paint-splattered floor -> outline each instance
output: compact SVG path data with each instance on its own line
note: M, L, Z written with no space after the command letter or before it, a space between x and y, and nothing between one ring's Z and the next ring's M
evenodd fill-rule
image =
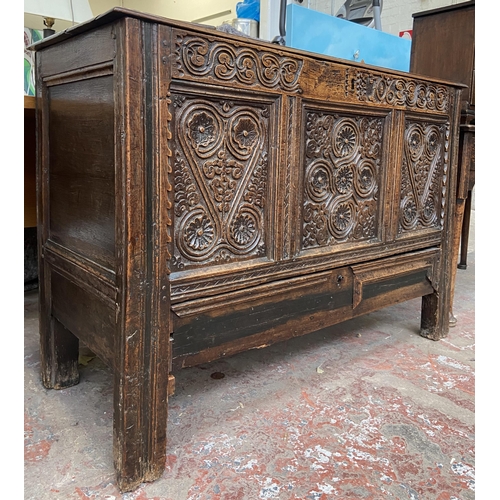
M177 373L176 394L170 400L168 423L168 458L163 478L122 496L115 486L112 453L112 373L96 358L81 367L81 384L62 391L46 391L40 383L36 291L25 293L25 500L107 499L150 500L366 499L467 500L475 498L475 439L474 358L475 354L474 251L469 253L468 269L458 271L455 306L458 322L445 340L435 342L419 337L420 300L413 300L301 338ZM226 375L221 379L210 377L216 371Z

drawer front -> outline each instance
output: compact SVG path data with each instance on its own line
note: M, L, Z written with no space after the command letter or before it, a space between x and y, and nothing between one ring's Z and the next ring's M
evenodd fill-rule
M353 287L352 272L348 266L324 272L314 273L225 293L212 297L192 300L177 304L172 307L174 318L173 351L174 363L188 366L251 348L258 348L283 340L317 330L352 316L352 293Z
M351 267L353 275L353 308L357 315L395 303L432 293L437 286L437 267L440 253L439 249L429 249L423 251L415 252L385 259L381 259L364 264L356 265Z
M357 265L338 268L329 271L305 274L299 277L272 282L203 298L184 301L172 306L174 320L173 351L174 365L179 366L190 366L242 351L251 348L260 348L278 341L315 331L385 306L429 294L435 291L440 249L429 249Z

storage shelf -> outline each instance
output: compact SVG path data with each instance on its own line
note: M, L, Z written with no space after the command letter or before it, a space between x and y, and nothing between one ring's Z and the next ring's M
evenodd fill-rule
M30 96L24 95L24 109L35 109L36 107L36 100L34 96Z

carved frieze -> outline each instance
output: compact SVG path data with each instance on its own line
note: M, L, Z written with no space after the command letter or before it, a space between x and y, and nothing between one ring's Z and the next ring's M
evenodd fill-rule
M303 64L302 60L272 52L255 49L249 45L236 45L223 40L209 37L204 38L176 30L175 35L175 64L173 68L173 78L180 78L189 77L197 79L205 79L218 81L222 83L235 82L248 86L259 86L265 89L273 89L296 93L302 92L298 83Z
M378 200L384 119L373 117L345 116L339 114L318 112L308 112L306 116L306 132L302 246L305 248L327 246L349 241L360 241L376 238L378 234Z
M264 222L267 203L269 110L267 106L238 105L227 101L219 102L196 98L184 99L175 98L175 135L180 147L175 151L174 166L174 207L176 232L175 251L172 265L174 269L181 269L201 263L211 262L215 264L261 256L266 253Z
M409 109L416 109L432 111L447 112L450 106L450 92L447 86L416 80L401 78L385 74L362 70L350 70L346 79L346 95L353 94L361 101L392 106L403 106Z
M401 186L399 226L399 234L404 234L411 230L430 228L442 228L444 217L444 204L446 189L446 173L448 161L448 139L449 129L447 125L419 122L407 120L405 128Z

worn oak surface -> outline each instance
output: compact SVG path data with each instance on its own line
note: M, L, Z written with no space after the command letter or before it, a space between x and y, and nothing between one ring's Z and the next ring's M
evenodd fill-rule
M38 219L40 259L40 318L42 381L47 388L61 388L76 383L77 338L85 342L114 372L114 453L119 489L129 491L160 476L165 468L167 397L174 392L176 370L307 333L402 301L422 297L422 335L437 340L448 334L452 269L450 254L454 232L461 85L341 61L118 8L37 45L37 92L40 99L38 155Z

